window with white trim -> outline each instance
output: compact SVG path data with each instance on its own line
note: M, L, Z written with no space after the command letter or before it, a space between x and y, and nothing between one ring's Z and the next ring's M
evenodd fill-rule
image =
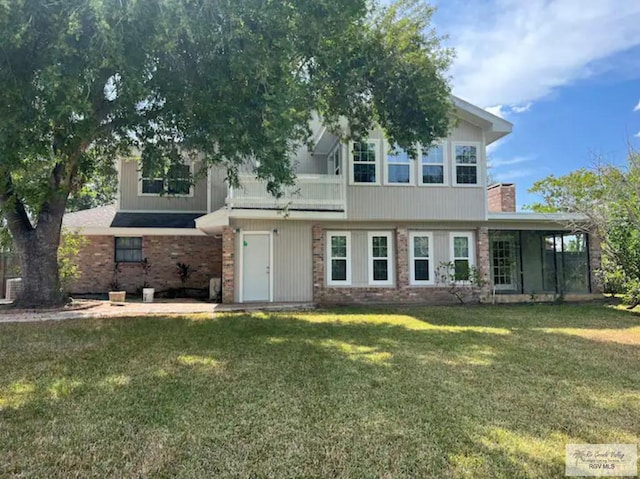
M410 185L414 183L413 176L413 169L412 161L407 152L396 145L393 147L389 145L385 158L386 172L385 184Z
M115 237L115 253L114 257L116 263L125 262L141 262L143 258L142 255L142 237Z
M357 142L350 142L351 151L350 155L352 162L350 174L350 179L352 184L373 184L380 185L379 159L379 141L368 139Z
M140 193L146 195L157 195L166 194L180 196L190 196L192 193L192 165L186 164L171 164L166 168L158 167L154 167L143 162L140 174L140 183L141 181Z
M327 232L327 256L328 260L327 285L351 285L351 264L350 241L350 232Z
M454 160L455 174L454 176L456 185L479 185L478 165L479 163L480 149L478 144L454 143Z
M392 234L389 232L369 232L368 236L369 252L369 284L374 285L389 285L393 284L393 273L392 260L393 256L392 239Z
M473 233L451 233L451 261L453 265L454 280L463 282L468 280L469 282L471 269L474 265Z
M410 283L413 285L423 285L434 284L434 266L432 258L433 244L433 234L429 232L411 232L409 236L410 258Z
M446 154L446 143L439 143L429 146L424 146L421 148L420 171L419 184L424 185L444 185L446 181L445 176L446 172L445 168L447 155Z

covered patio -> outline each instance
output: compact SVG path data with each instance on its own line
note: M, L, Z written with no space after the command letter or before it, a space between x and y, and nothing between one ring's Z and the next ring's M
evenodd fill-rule
M588 234L554 230L489 229L490 278L493 295L526 295L533 298L542 295L550 295L563 297L567 295L578 295L594 293L590 253L589 238Z

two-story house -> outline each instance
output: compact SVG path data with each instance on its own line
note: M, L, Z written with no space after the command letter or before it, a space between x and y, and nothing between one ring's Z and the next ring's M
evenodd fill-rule
M200 168L198 162L184 165L184 179L167 182L151 174L136 160L122 159L119 164L119 189L115 205L65 215L64 227L81 232L88 240L78 257L81 274L71 290L76 293L101 293L115 285L133 292L145 281L157 290L181 286L176 263L188 264L193 272L188 281L193 286L207 288L210 278L222 278L222 302L314 302L329 303L366 302L455 302L443 281L443 271L451 271L464 285L470 271L477 271L486 281L481 293L501 301L598 292L600 287L593 273L599 262L599 246L586 235L570 231L572 216L515 212L515 188L512 184L487 185L486 147L511 132L512 124L460 99L454 97L456 121L449 137L430 147L421 148L415 161L389 143L378 129L360 142L342 143L318 121L313 121L314 149L300 148L295 159L298 182L282 199L273 198L252 174L241 175L241 188L227 188L224 171L211 168L193 185L186 179ZM146 258L150 267L146 276L141 271L140 261Z

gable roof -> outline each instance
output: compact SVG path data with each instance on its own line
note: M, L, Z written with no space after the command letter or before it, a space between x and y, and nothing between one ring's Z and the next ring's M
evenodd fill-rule
M486 146L511 133L514 125L508 121L466 101L456 96L451 95L451 99L456 111L458 118L463 119L480 128L484 131ZM314 113L310 125L313 136L313 143L316 153L323 154L328 154L337 141L337 137L330 133L315 112ZM346 127L346 120L342 120L342 128Z
M485 130L485 136L486 144L488 145L512 132L513 124L506 120L466 101L458 97L452 95L452 101L460 117L468 121L481 127Z

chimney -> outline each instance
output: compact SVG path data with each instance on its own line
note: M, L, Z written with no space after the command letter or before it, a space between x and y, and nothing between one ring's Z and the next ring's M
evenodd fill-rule
M497 183L499 184L494 184L488 187L488 212L516 212L515 189L515 185L512 183Z

